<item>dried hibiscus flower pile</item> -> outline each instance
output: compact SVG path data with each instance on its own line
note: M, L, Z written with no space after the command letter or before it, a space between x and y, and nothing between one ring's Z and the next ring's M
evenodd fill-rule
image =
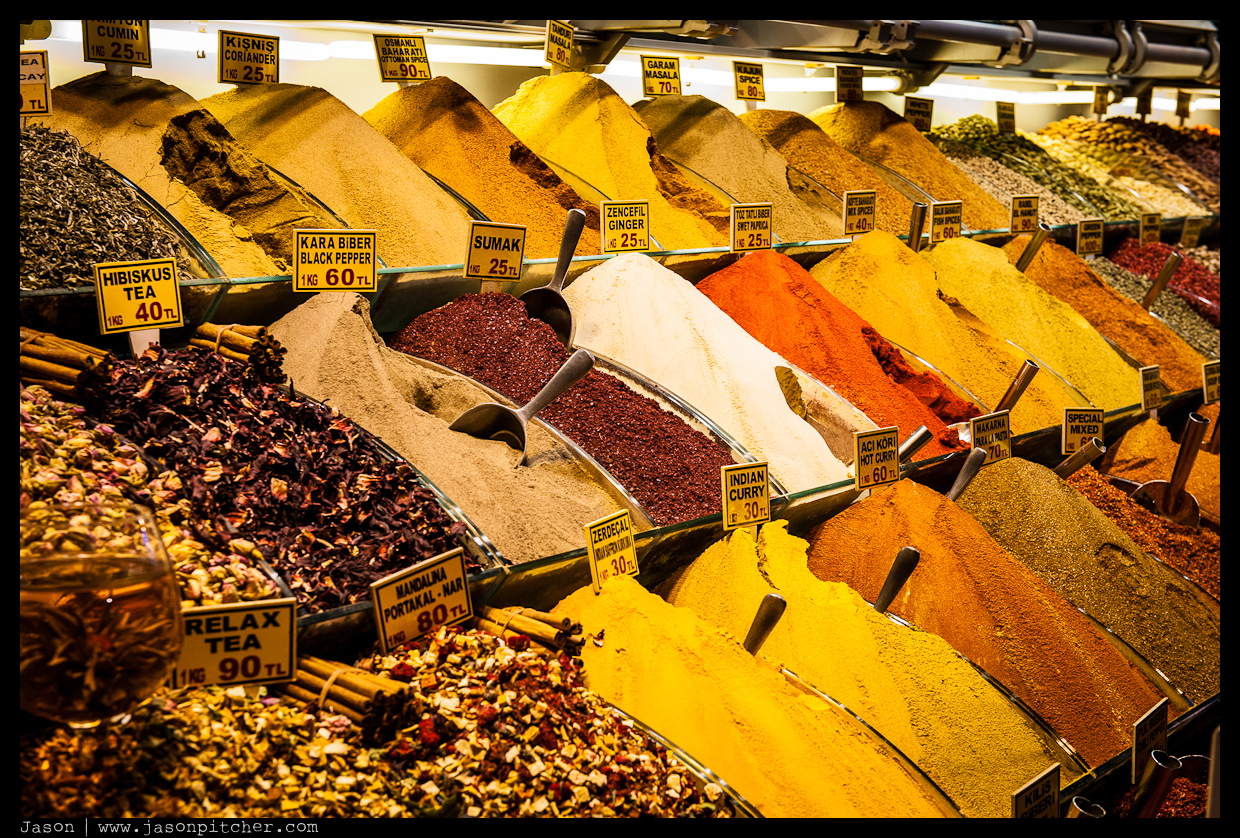
M385 759L417 783L407 800L422 809L474 817L555 816L733 817L730 799L718 784L706 783L700 790L688 768L640 729L622 720L606 702L583 686L580 661L563 654L552 658L522 643L508 643L484 631L447 628L389 654L361 661L358 667L410 683L410 700L422 704L421 720L388 747Z
M153 346L136 359L115 366L111 388L93 408L97 415L177 473L197 517L214 527L216 535L226 543L235 539L262 554L286 580L304 611L317 612L369 599L369 583L457 546L465 526L451 519L407 464L387 460L375 439L334 410L257 381L249 367L214 354L194 349L170 351Z

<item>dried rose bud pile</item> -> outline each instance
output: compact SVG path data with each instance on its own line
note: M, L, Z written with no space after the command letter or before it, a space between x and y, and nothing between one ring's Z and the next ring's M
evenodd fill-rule
M361 747L359 731L343 716L313 714L279 698L247 698L243 688L206 687L162 693L136 711L128 724L80 734L63 727L21 737L19 744L20 807L23 817L369 817L406 817L426 814L402 803L416 787L377 758L380 752Z
M64 504L85 501L133 501L153 510L180 585L183 607L277 597L280 592L272 580L252 563L262 556L251 546L235 538L227 550L209 548L203 542L204 536L181 489L180 479L170 471L153 478L138 452L106 425L88 426L84 408L60 401L40 386L22 388L19 399L20 429L19 456L20 509L36 503Z
M529 648L519 650L485 631L444 628L431 637L359 663L359 667L408 682L423 707L422 720L387 749L385 759L408 774L418 784L410 799L427 809L442 806L472 817L553 816L600 816L731 817L733 813L721 786L708 782L700 792L686 766L637 728L625 724L602 699L582 686L580 662L565 655L553 659Z
M280 389L259 383L244 364L195 349L168 351L152 346L137 359L115 366L111 390L96 408L100 416L178 474L195 513L224 541L242 539L243 551L256 548L286 580L304 610L316 612L370 599L369 583L457 546L465 526L452 520L407 464L388 461L376 441L348 419L324 405L291 397Z

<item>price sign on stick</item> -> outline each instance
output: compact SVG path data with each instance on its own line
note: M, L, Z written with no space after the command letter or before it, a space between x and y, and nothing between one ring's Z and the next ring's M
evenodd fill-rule
M350 291L360 293L373 293L377 288L376 256L377 232L373 230L301 229L295 231L294 292L313 293L328 291Z
M1180 240L1180 246L1187 248L1196 247L1201 233L1208 219L1203 217L1189 217L1185 219Z
M1141 244L1156 244L1160 241L1161 233L1161 213L1142 213L1140 218L1139 235Z
M1160 370L1158 365L1139 368L1141 388L1142 411L1148 411L1155 410L1161 406L1166 389L1160 377Z
M863 82L864 71L862 66L848 65L840 65L835 68L836 82L836 102L864 101Z
M1202 367L1204 404L1211 404L1220 402L1221 398L1220 381L1220 371L1221 359L1204 363Z
M174 688L215 684L235 685L274 683L293 680L296 669L296 599L281 599L198 607L183 612L184 634L181 657L169 683Z
M181 327L183 323L176 260L172 257L161 259L95 264L94 269L97 306L101 334L113 334L140 330Z
M853 433L854 443L855 490L859 491L875 488L897 482L900 478L898 452L900 440L897 426L868 431L858 431Z
M19 53L19 76L20 116L45 116L51 114L50 97L50 87L47 51L24 51Z
M1152 751L1157 750L1165 751L1167 746L1169 700L1164 697L1149 711L1132 725L1131 781L1135 784L1141 778Z
M473 616L464 552L463 548L456 548L376 581L370 585L380 645L387 652L404 643L418 638L443 626L459 623Z
M1094 86L1094 96L1092 108L1093 113L1099 115L1106 115L1109 103L1109 88L1105 86Z
M465 277L510 282L518 282L523 266L523 256L526 233L526 226L475 221L471 221L465 268Z
M381 82L410 82L431 80L432 75L428 60L424 38L420 36L377 35L373 35L380 74Z
M1038 228L1039 204L1039 197L1034 195L1012 196L1010 218L1010 233L1019 233L1036 232Z
M1003 102L996 102L996 121L999 134L1015 135L1016 131L1015 103Z
M639 571L635 549L634 532L629 511L623 510L584 526L587 543L588 564L591 572L592 588L596 594L600 592L603 585L612 578L619 575L636 576Z
M924 133L930 131L932 127L933 100L906 96L905 99L904 118L908 121L919 131Z
M1009 422L1010 412L1006 410L976 417L969 420L970 432L973 448L983 448L988 452L982 465L984 466L1012 456L1010 427Z
M745 252L772 248L773 241L773 209L771 203L757 203L753 204L732 204L730 216L731 250L735 252Z
M149 28L149 20L82 20L83 34L83 58L85 62L121 64L148 68L152 67Z
M1153 87L1149 86L1136 97L1135 113L1139 115L1148 115L1152 114Z
M645 96L650 97L669 95L681 95L680 58L674 57L640 56L643 78L643 91Z
M931 204L931 243L937 243L961 236L962 218L962 201L948 201Z
M1075 453L1095 438L1104 441L1104 410L1099 408L1064 407L1063 412L1063 421L1061 429L1061 455L1069 455Z
M650 250L649 225L649 201L601 201L600 206L602 253L629 252L643 252Z
M279 83L279 37L219 30L218 83L229 84Z
M1077 238L1077 254L1081 256L1096 254L1101 254L1103 250L1104 220L1099 218L1082 220L1078 223Z
M736 99L744 100L765 101L763 65L759 64L733 61Z
M544 60L553 66L566 70L571 70L574 45L574 28L565 22L557 20L548 20L546 30Z
M1059 802L1061 764L1055 763L1032 780L1014 792L1011 801L1011 818L1056 818L1060 817Z
M1175 115L1183 119L1188 119L1191 115L1191 109L1192 95L1191 91L1183 90L1178 90L1177 95Z
M770 509L770 488L768 462L738 464L721 467L721 481L723 520L725 530L758 525L771 520Z
M876 207L877 194L876 190L858 190L844 192L844 235L848 236L864 234L875 229Z

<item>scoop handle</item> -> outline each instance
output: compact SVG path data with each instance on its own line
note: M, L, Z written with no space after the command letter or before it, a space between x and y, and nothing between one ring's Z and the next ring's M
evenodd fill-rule
M1165 496L1166 512L1173 514L1179 509L1183 500L1184 490L1202 443L1209 420L1195 413L1191 413L1183 432L1181 444Z
M1033 235L1015 264L1016 269L1023 273L1027 268L1051 232L1051 227L1044 222L1039 222L1038 229Z
M557 292L562 291L563 285L571 259L576 249L586 221L586 215L581 209L574 209L569 210L566 220L555 270L552 280L547 287Z
M1026 359L1015 377L993 412L999 412L1005 410L1012 410L1031 382L1040 369L1039 365L1030 360Z
M987 453L986 449L974 447L967 457L953 485L946 496L948 500L955 501L961 496L969 484L980 470L986 459Z
M1153 284L1141 302L1142 307L1148 311L1166 286L1181 262L1183 257L1179 252L1173 252L1168 257Z
M916 548L909 545L900 550L888 574L873 608L884 614L918 564L920 559L920 551Z
M1059 477L1065 480L1071 475L1085 466L1102 454L1106 453L1106 448L1098 437L1093 437L1090 442L1082 445L1080 449L1062 462L1052 471Z
M921 425L898 446L898 463L903 464L909 462L916 453L933 439L933 434L926 425Z
M578 349L530 401L516 412L524 425L545 407L588 374L594 366L595 358L590 352L584 349Z
M780 595L772 593L764 596L742 646L752 655L756 655L759 650L781 618L787 606L786 600Z

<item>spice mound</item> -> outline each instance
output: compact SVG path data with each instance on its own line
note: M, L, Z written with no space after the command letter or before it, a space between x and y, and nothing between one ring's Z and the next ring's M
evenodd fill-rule
M967 309L1066 379L1098 407L1111 410L1140 403L1139 376L1080 314L1039 287L1011 264L1003 250L966 238L943 241L924 257L936 271L941 292L959 300Z
M586 472L572 453L535 422L527 428L527 468L513 468L520 455L502 442L479 439L449 430L449 424L470 408L492 400L488 394L462 376L442 373L386 346L371 326L369 301L354 293L317 294L275 323L270 330L288 350L283 367L299 391L330 404L388 444L424 474L470 517L508 560L521 563L583 547L583 526L617 511L618 506Z
M1180 447L1171 436L1167 428L1154 421L1146 420L1126 432L1120 439L1108 444L1108 450L1098 462L1098 470L1139 483L1170 480ZM1221 524L1221 455L1199 450L1184 488L1197 499L1201 513L1217 524ZM1216 432L1211 428L1208 433Z
M587 687L665 735L701 761L768 817L888 816L925 817L946 814L926 786L883 752L845 715L821 699L798 689L774 666L747 653L737 639L696 616L691 610L672 606L628 577L615 577L597 595L587 586L562 601L553 612L581 621L588 636L582 652Z
M636 102L634 108L651 130L663 153L713 183L738 202L770 202L773 206L774 234L785 243L837 238L842 234L843 225L837 210L829 212L819 200L819 211L814 210L792 189L787 161L770 144L750 130L727 108L702 96L662 96Z
M731 451L720 442L693 429L681 419L617 379L596 369L541 411L538 416L577 443L621 483L662 526L720 513L719 475L721 466L733 464ZM444 364L489 386L520 404L528 403L570 357L548 324L529 318L522 301L506 293L462 296L451 304L419 316L390 340L392 348Z
M19 286L22 290L93 285L95 263L180 257L178 241L151 213L111 167L82 148L78 140L66 131L54 131L37 124L20 130L19 169ZM182 275L188 277L188 260L180 259Z
M843 148L865 160L877 162L896 172L924 189L937 201L963 200L963 221L968 228L975 230L1006 229L1009 221L1008 211L949 161L942 153L909 122L879 102L863 101L842 103L822 108L810 113L809 117Z
M940 786L967 816L1002 817L1008 806L994 788L1017 787L1061 758L1051 751L1029 721L941 638L898 624L879 614L854 591L840 583L817 580L806 567L808 542L787 534L786 522L774 521L762 526L757 543L747 530L737 530L711 547L668 584L667 601L693 610L698 616L734 637L744 637L764 596L776 592L788 603L783 616L761 648L758 659L787 668L849 708L887 738ZM823 626L829 626L831 642L823 642ZM1063 780L1068 783L1074 771L1066 765Z
M622 254L585 273L564 290L575 320L577 344L612 359L665 386L719 424L751 452L770 463L773 474L791 491L800 491L848 479L848 471L813 427L789 408L775 373L789 363L756 341L690 283L643 254ZM855 415L839 415L839 424L848 432L871 426L854 408Z
M650 130L635 112L605 81L579 71L538 77L525 81L514 95L493 108L494 115L580 194L595 203L599 200L650 200L651 232L662 249L704 248L726 243L729 207L695 186L658 152Z
M881 335L931 363L973 394L980 403L994 409L1019 371L1027 357L956 301L940 292L936 273L927 261L889 233L874 230L815 265L810 276L877 329ZM1011 414L1017 434L1061 424L1063 407L1075 404L1054 376L1036 375Z
M383 749L381 760L417 783L408 785L406 799L425 811L436 810L444 816L485 817L731 817L734 813L721 787L711 782L700 788L683 762L636 727L624 722L600 696L583 685L581 662L568 656L550 657L514 640L508 644L485 631L445 629L430 637L360 662L362 668L409 684L409 701L421 707L421 721Z
M1100 765L1130 745L1131 725L1161 699L1162 694L1108 642L1091 621L1003 548L966 512L934 491L904 479L851 506L812 530L808 567L817 578L846 583L871 602L877 599L895 556L906 544L918 547L921 561L889 608L894 613L939 636L1010 689L1072 745L1092 766Z
M1221 277L1189 257L1185 257L1175 271L1167 287L1216 328L1221 327ZM1181 252L1176 248L1162 242L1143 244L1134 238L1128 238L1109 257L1115 264L1133 273L1147 277L1151 282L1157 276L1171 254Z
M1114 290L1090 269L1090 265L1072 251L1049 240L1042 245L1024 272L1025 276L1054 297L1068 304L1096 329L1144 365L1160 365L1160 377L1175 392L1201 386L1201 365L1207 360L1138 304ZM1014 265L1030 241L1029 236L1019 236L1002 248Z
M843 192L854 190L873 190L877 192L876 228L897 235L907 234L913 202L889 185L864 162L838 144L810 119L796 112L759 109L739 114L741 122L781 153L792 166L834 194L829 200L835 213L841 212ZM790 176L793 189L804 196L803 190L797 190L798 179Z
M1195 703L1215 695L1221 687L1221 622L1217 604L1195 591L1176 574L1150 556L1067 483L1043 466L1013 457L984 467L959 499L959 505L980 522L999 544L1017 557L1062 596L1112 630L1162 672Z
M56 87L52 92L53 113L43 121L55 128L67 130L87 148L137 185L175 217L220 265L226 277L271 276L282 272L243 223L207 203L163 165L164 134L173 118L201 109L197 101L179 88L154 78L139 76L114 76L104 70ZM217 154L231 154L231 149L222 147L215 149Z
M468 236L468 216L460 205L339 99L317 87L288 84L240 85L202 101L202 105L241 143L258 158L304 187L354 228L377 230L377 256L391 266L441 265L458 261L461 244Z
M97 415L175 471L189 492L195 514L210 525L220 539L254 544L283 576L303 609L312 613L370 599L369 583L458 546L465 525L452 520L407 464L386 460L373 438L335 410L256 382L249 368L218 355L195 349L171 351L152 346L136 359L115 366L111 390L94 409Z
M1079 469L1066 481L1085 497L1150 554L1171 566L1201 587L1216 599L1221 599L1221 539L1219 535L1205 528L1196 529L1176 524L1146 510L1090 467Z
M934 374L916 373L872 326L839 301L791 258L773 251L748 254L728 268L709 275L696 288L760 342L834 389L881 427L897 425L903 437L925 424L935 437L919 454L918 459L940 456L967 447L944 423L966 421L982 412L956 396ZM931 408L937 403L942 414Z
M533 259L557 256L566 212L575 208L587 213L586 227L576 250L580 256L599 252L599 205L586 202L491 113L468 90L444 76L390 93L362 117L412 162L465 198L492 221L524 224L527 228L526 256ZM464 233L454 240L458 249Z

